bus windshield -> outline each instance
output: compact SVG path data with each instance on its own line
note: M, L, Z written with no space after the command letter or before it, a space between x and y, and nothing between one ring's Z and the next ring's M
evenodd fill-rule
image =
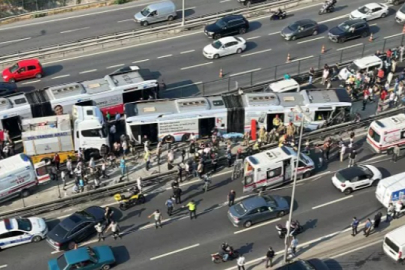
M381 139L381 137L377 132L376 133L374 129L370 127L369 130L369 137L375 141L377 143L379 143Z

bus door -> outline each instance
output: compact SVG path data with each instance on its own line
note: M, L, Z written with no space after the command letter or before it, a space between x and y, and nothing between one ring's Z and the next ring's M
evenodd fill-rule
M293 163L292 165L291 159L288 159L283 161L283 183L287 183L287 182L291 181L292 175L292 169Z
M14 116L9 118L3 119L1 120L3 128L4 129L8 130L10 138L15 138L21 136L21 120L19 116Z
M135 139L140 145L143 141L145 134L151 143L157 143L158 141L158 126L157 122L152 124L136 125L131 125L131 131Z
M198 125L199 135L200 138L209 137L211 136L211 132L214 128L216 123L215 118L216 117L211 117L213 118L201 118L197 121L199 121Z
M281 121L284 121L284 114L282 113L270 113L272 114L267 114L267 130L268 132L272 130L272 129L276 127L273 125L273 121L276 116L278 116Z

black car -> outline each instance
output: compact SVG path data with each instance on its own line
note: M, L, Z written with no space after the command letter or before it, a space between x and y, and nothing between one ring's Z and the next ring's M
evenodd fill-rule
M329 270L329 268L322 260L316 259L310 259L308 260L297 260L291 263L282 266L275 269L276 270L310 270L308 269L315 270Z
M255 4L257 3L264 2L267 0L239 0L237 1L245 5Z
M17 87L16 83L2 82L0 82L0 97L8 96L9 95L13 94L17 92Z
M335 42L342 43L348 40L360 37L366 37L370 35L370 30L369 26L367 22L361 19L357 19L353 20L348 20L329 30L329 32L328 36L331 41Z
M206 26L204 32L207 36L211 38L218 39L224 36L234 35L239 34L243 34L247 32L249 28L249 22L241 15L230 15L222 18L218 20L214 23Z
M64 219L50 231L47 235L47 241L51 246L57 250L73 249L76 243L83 241L96 232L94 226L98 223L103 221L104 219L105 210L98 206L92 206L80 211L76 212L69 216Z
M295 40L298 38L300 38L313 35L317 35L319 31L318 23L314 21L309 19L303 19L305 20L300 20L293 23L284 28L280 33L283 38L287 40Z

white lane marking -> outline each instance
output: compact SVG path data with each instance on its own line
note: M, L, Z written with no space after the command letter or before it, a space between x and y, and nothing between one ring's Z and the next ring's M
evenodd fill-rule
M134 19L127 19L118 21L116 22L119 23L130 21L134 22Z
M21 83L21 85L23 85L35 83L42 81L40 80L33 80L35 81L30 81Z
M346 49L355 47L363 45L363 43L360 43L353 45L341 48L337 49L337 51L344 50Z
M370 26L376 26L378 24L376 23L372 24L368 25Z
M57 79L61 78L68 77L71 75L69 74L65 74L67 75L62 75L51 78L52 79Z
M193 52L196 50L190 50L186 51L180 52L180 54L184 54Z
M113 205L118 204L118 202L112 202L101 206L102 208L106 208L105 207Z
M325 38L325 36L320 36L322 37L319 37L311 39L298 42L297 43L297 44L301 44L314 41L317 40Z
M26 37L28 38L23 38L15 40L6 41L0 42L0 44L4 44L17 42L31 39L31 37Z
M208 63L199 64L191 66L181 68L181 70L185 70L190 69L197 67L208 65L214 63L212 62L206 62Z
M91 70L83 71L78 74L84 74L93 72L97 71L97 69L93 69Z
M193 245L170 252L154 257L150 258L151 261L154 260L164 257L177 253L190 249L200 246L200 244L197 244Z
M193 7L190 7L184 9L186 10L196 9L196 8L194 5ZM182 10L183 9L180 9L176 10L176 12L181 12Z
M292 60L289 62L294 62L307 59L314 57L314 55L309 56L305 57L304 57Z
M259 51L246 54L241 55L241 57L245 57L257 54L268 52L272 50L273 49L265 49L267 50L263 50Z
M92 243L98 242L98 239L95 239L91 240L81 243L80 246L84 246Z
M401 33L397 34L396 34L384 37L384 39L386 39L397 36L404 35Z
M338 258L342 256L346 255L359 250L364 249L366 248L380 243L383 242L383 239L382 239L375 241L364 246L359 247L345 252L339 254L331 257L329 258L333 259Z
M51 254L54 254L62 252L63 251L55 251L57 250L53 251L52 250Z
M150 60L148 59L142 59L144 60L140 60L132 62L132 63L136 64L134 63L140 63L145 62Z
M8 267L8 265L4 264L6 265L2 265L1 264L0 269Z
M314 210L328 205L339 202L345 200L352 198L353 198L353 195L350 195L345 197L332 201L331 201L327 203L323 204L313 207L311 208Z
M173 55L171 54L167 54L169 55L165 55L157 57L157 59L165 58L170 57Z
M318 24L320 24L328 22L333 21L344 18L349 17L350 14L347 14L343 15L329 19L322 21L318 22Z
M203 83L201 80L200 82L192 83L180 86L169 88L164 91L166 91L178 89L190 86L202 84Z
M66 214L68 215L64 215L56 218L57 219L62 219L71 215L72 214Z
M246 38L246 40L251 40L256 39L262 37L260 36L256 36L252 37Z
M249 228L244 229L237 231L234 232L234 234L237 234L247 231L261 227L278 221L282 219L280 218L278 218L267 222L261 223L257 225L253 226Z
M233 74L229 75L229 77L237 76L240 75L252 72L261 70L261 68L257 68L255 69L254 69L246 71Z
M118 65L114 65L106 67L106 69L110 69L120 67L126 65L124 64L116 64Z
M280 31L276 32L270 33L268 34L269 36L273 35L280 34Z
M76 29L68 30L60 32L61 34L75 32L77 31L89 29L91 27L83 27L85 28L80 28Z
M368 162L373 160L386 157L385 155L379 155L372 157L366 160L360 162L363 163Z
M218 3L223 3L233 1L231 0L223 0Z

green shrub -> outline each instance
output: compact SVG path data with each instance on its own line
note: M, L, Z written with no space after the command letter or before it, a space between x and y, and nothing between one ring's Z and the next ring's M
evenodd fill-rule
M47 16L47 13L35 13L37 14L33 14L33 18L39 18Z
M128 0L115 0L114 3L114 4L121 5L119 4L124 4L128 2Z

